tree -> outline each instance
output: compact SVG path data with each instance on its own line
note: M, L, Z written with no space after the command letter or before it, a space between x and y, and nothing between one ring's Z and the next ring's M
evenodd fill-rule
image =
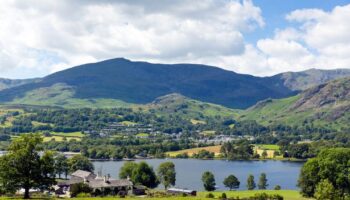
M78 170L82 170L86 171L93 172L94 168L93 164L91 163L89 159L81 155L76 155L74 156L68 160L69 172L74 172Z
M64 174L65 176L65 178L67 178L68 172L69 171L68 160L63 154L58 154L55 158L55 170L57 175L58 173L59 178L61 178L61 174Z
M265 173L261 173L259 180L258 187L259 189L263 189L263 190L267 188L268 185L267 182L266 174Z
M217 188L214 187L216 186L215 179L214 175L211 172L207 171L203 173L202 178L203 185L206 191L213 191Z
M133 170L137 167L137 163L133 162L125 162L123 166L120 168L119 177L119 178L124 179L131 178L132 176Z
M175 166L173 162L164 162L163 164L162 162L158 168L157 172L159 180L164 186L166 190L170 185L173 185L174 187L176 180L176 175Z
M40 135L32 134L25 134L20 137L14 140L10 145L8 149L9 150L8 154L1 157L0 163L0 181L1 181L0 185L7 191L13 192L15 190L22 188L24 188L24 198L29 198L29 190L33 188L47 189L55 183L54 159L52 152L45 152L41 158L38 152L42 150L40 146L42 143L42 139Z
M70 193L71 197L77 197L78 194L83 193L91 193L92 191L93 190L89 187L90 186L84 183L77 183L72 185L71 185L70 189Z
M335 197L335 193L336 193L335 189L331 183L330 183L328 179L325 179L318 183L318 185L316 187L315 193L314 195L317 200L331 200L336 199Z
M263 150L262 155L263 159L266 159L268 155L266 150Z
M227 186L230 190L239 188L240 184L240 182L237 178L237 177L233 175L230 175L224 179L223 184L224 184L226 188Z
M251 173L248 177L247 182L247 189L250 190L254 190L256 186L254 179L254 177Z
M131 179L134 183L143 185L150 188L154 188L158 186L159 183L152 167L151 167L145 162L140 162L134 170L133 170Z
M305 163L301 170L298 185L301 189L301 193L305 196L309 197L313 197L315 195L316 187L319 183L325 180L329 181L337 192L337 193L342 200L346 195L350 193L350 181L348 173L349 173L350 148L334 148L332 149L328 149L321 151L316 158L310 159ZM325 185L325 183L322 184Z

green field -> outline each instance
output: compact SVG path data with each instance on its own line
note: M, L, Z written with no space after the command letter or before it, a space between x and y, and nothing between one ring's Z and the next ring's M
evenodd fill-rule
M279 150L280 149L278 145L270 144L256 144L255 146L259 148L259 149L272 150Z
M301 197L301 196L298 191L292 190L278 190L280 191L272 190L252 190L254 191L219 191L211 192L215 197L215 199L220 199L219 197L221 196L223 192L225 192L228 198L231 197L239 197L241 198L253 196L258 193L277 194L278 194L284 197L284 200L309 200L311 199ZM123 199L125 199L136 200L134 199L153 200L164 200L168 199L177 200L199 200L210 199L205 197L209 192L199 192L196 197L180 197L176 196L172 197L155 197L151 198L147 197L127 197ZM117 197L104 197L102 198L98 197L94 198L90 197L86 197L84 198L73 198L76 200L107 200L120 199ZM15 198L10 198L2 197L4 198L0 198L1 199L17 199Z

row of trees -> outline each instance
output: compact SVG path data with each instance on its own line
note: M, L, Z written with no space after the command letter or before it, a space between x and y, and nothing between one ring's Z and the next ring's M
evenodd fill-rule
M206 191L213 191L216 189L216 185L215 178L213 173L209 171L207 171L203 173L202 178L203 185ZM240 182L236 176L231 174L232 175L230 175L224 179L223 183L225 187L229 188L230 190L234 189L238 189L240 186ZM265 173L261 173L258 184L258 188L262 190L266 189L268 185L267 181L268 181ZM256 187L256 185L253 174L250 174L247 179L247 182L246 186L248 190L254 190ZM280 186L276 186L275 189L280 189Z
M157 173L156 174L151 166L150 166L145 162L136 163L134 162L127 162L121 167L119 175L120 179L124 179L128 178L135 184L143 185L149 188L153 188L157 187L159 183L162 183L166 189L170 186L174 186L176 181L176 174L175 167L174 163L170 162L167 162L161 163L157 169Z

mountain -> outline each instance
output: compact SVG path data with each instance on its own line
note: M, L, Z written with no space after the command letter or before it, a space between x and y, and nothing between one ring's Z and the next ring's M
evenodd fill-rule
M288 72L279 74L275 76L278 79L280 79L284 81L284 85L290 89L294 91L301 91L309 88L315 86L325 83L329 81L350 76L350 69L341 69L327 70L313 69L309 69L309 70L298 72Z
M268 99L260 102L243 112L239 118L242 120L255 120L265 125L282 123L291 125L306 124L334 129L350 128L349 119L350 121L350 77L339 79L310 88L295 96L282 99Z
M159 97L174 93L178 93L191 99L220 105L231 108L245 109L255 104L259 101L269 98L282 98L292 96L298 93L301 89L339 77L348 75L348 71L344 70L341 72L313 70L302 72L281 74L270 77L258 77L237 73L212 66L192 64L158 64L143 62L135 62L122 58L118 58L95 63L85 64L52 74L39 80L0 91L0 102L8 104L18 104L45 105L67 107L111 107L135 104L147 104Z
M34 79L36 78L32 79L8 79L0 78L0 91L6 89L22 85L38 81L41 79Z
M0 102L7 102L36 103L31 98L39 95L43 95L44 90L48 92L52 89L61 89L63 93L70 93L69 98L88 100L89 99L116 99L124 102L138 104L145 104L151 102L158 97L173 93L178 93L196 100L218 104L233 108L245 108L254 104L258 101L268 98L279 98L289 96L294 93L283 85L281 81L271 79L239 74L212 66L189 64L176 64L172 65L162 64L155 64L144 62L134 62L124 59L114 59L101 62L82 65L58 72L43 78L40 82L31 83L4 90L0 92ZM61 93L46 95L51 98ZM58 84L65 87L56 88ZM60 99L60 101L64 104L65 99Z

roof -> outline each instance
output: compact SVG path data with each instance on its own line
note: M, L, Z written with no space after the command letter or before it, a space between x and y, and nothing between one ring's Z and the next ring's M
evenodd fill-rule
M74 176L82 178L86 178L90 176L90 175L94 175L92 174L94 173L82 170L78 170L76 171L70 175L73 176Z
M90 180L88 183L91 188L96 188L113 187L133 186L133 183L130 181L126 179L116 180L112 179L108 181L105 182L104 179L92 179L94 180Z

